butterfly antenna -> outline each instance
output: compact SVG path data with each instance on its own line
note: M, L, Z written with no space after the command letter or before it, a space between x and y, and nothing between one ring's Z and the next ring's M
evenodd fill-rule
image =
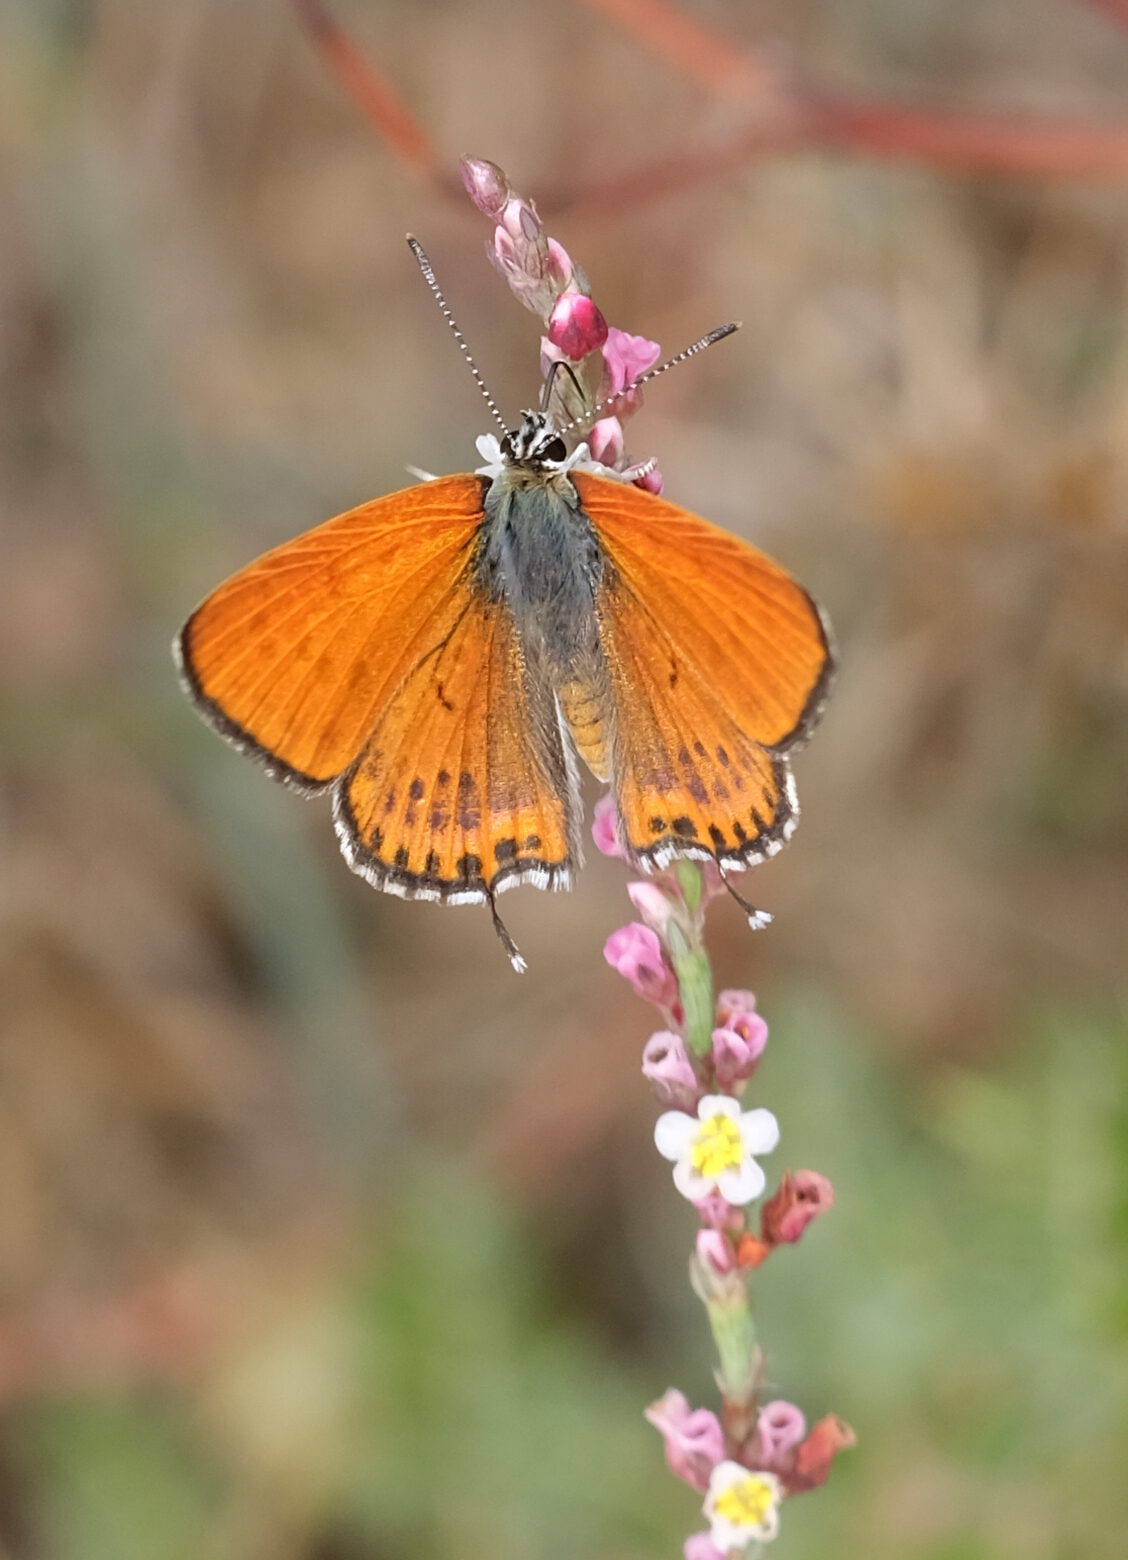
M582 423L593 422L597 415L623 396L639 388L740 329L740 322L730 322L712 330L704 336L666 361L640 375L621 389L601 400L595 407L554 430L556 434L563 435Z
M519 973L526 972L527 965L514 940L501 919L497 909L494 894L487 889L487 899L495 931L514 969Z
M770 913L757 908L744 898L735 888L727 875L723 866L718 863L718 867L724 887L740 906L747 916L750 927L754 930L760 930L769 925L773 919Z
M436 301L445 320L452 332L474 380L503 434L507 434L509 430L466 344L464 337L438 284L428 257L417 239L411 235L407 235L407 242L412 251L421 272Z

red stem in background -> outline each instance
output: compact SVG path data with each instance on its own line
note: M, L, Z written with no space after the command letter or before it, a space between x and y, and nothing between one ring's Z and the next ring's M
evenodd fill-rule
M766 53L734 44L666 0L582 0L616 23L641 43L717 96L741 99L748 107L750 120L724 140L690 154L667 157L599 183L561 191L540 203L546 212L567 206L591 209L634 206L713 179L761 155L810 150L913 163L963 174L1116 179L1128 176L1128 123L1060 120L970 112L846 94L795 71L778 67ZM371 125L395 154L425 175L445 193L462 194L457 182L446 177L438 150L384 78L328 13L322 0L293 0L296 12L328 64ZM1113 20L1128 27L1128 0L1084 0Z
M441 162L437 150L391 86L359 50L345 30L334 20L320 0L292 0L298 17L329 66L371 125L401 159L431 177L438 178Z
M1085 3L1117 25L1128 28L1128 0L1084 0Z

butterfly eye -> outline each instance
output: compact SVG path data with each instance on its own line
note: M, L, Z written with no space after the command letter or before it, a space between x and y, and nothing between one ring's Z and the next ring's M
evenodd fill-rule
M555 462L562 462L566 457L566 445L563 439L559 437L553 437L537 451L537 458L542 461Z

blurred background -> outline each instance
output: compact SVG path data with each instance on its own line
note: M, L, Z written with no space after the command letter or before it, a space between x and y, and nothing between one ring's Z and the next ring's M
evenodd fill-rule
M711 913L719 984L754 987L773 1034L756 1092L784 1124L778 1164L830 1175L838 1206L759 1275L755 1301L773 1394L850 1420L860 1437L822 1492L789 1505L776 1551L792 1560L1114 1560L1128 1531L1128 1064L1125 1047L1128 832L1128 9L1115 0L685 0L676 11L629 3L337 0L332 15L412 115L397 140L350 95L315 8L272 0L4 0L0 40L0 1556L9 1560L345 1560L672 1556L701 1521L694 1494L668 1476L641 1407L672 1384L712 1404L710 1345L684 1273L694 1222L649 1143L654 1108L637 1067L653 1018L602 962L603 939L631 916L619 865L594 859L569 897L516 892L503 905L531 972L513 976L482 912L386 900L345 869L323 804L293 797L205 731L178 689L167 646L198 598L259 550L406 480L405 467L467 470L485 412L402 241L419 233L500 404L514 414L536 394L537 330L484 260L488 224L448 187L464 151L499 162L586 270L609 320L673 350L734 315L743 332L656 386L628 432L634 457L659 456L670 497L767 547L821 597L838 628L843 671L823 726L797 766L805 820L793 845L749 881L777 923L754 938L730 904Z

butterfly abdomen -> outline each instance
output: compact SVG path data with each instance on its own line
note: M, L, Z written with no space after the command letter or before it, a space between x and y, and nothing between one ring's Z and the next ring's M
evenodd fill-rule
M573 679L563 684L558 691L561 711L568 725L580 756L596 778L602 781L609 781L611 765L610 759L609 724L606 713L606 702L593 684Z

